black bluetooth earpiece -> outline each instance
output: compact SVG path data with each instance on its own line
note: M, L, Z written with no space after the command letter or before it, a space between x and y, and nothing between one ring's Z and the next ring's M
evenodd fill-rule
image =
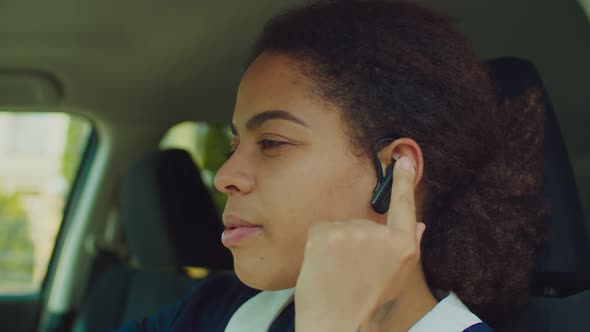
M393 172L395 160L392 160L391 164L387 166L386 171L384 176L378 154L380 146L384 143L394 141L392 138L386 138L379 141L374 147L373 154L377 175L377 183L374 189L371 201L371 206L377 213L382 214L388 211L390 202L391 190L393 178Z

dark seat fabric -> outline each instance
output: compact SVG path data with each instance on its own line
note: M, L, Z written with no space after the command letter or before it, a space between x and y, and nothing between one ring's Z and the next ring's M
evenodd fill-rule
M130 246L142 265L155 267L170 266L204 266L214 269L232 269L232 255L221 243L222 223L218 218L216 209L208 191L202 182L199 172L187 151L176 149L164 151L157 151L147 155L131 168L123 186L122 209L127 238Z
M588 312L590 309L590 291L583 291L567 297L561 298L539 297L531 298L530 302L521 313L512 320L494 327L494 331L499 332L521 332L525 331L536 332L561 332L565 331L570 332L586 332L590 330L590 325L588 322Z
M140 264L137 268L122 264L110 267L98 277L89 290L72 329L77 332L111 331L127 321L140 319L153 313L163 306L175 302L187 294L203 280L190 279L182 269L186 266L206 267L220 274L233 269L231 253L220 244L222 225L208 192L201 180L198 170L189 154L183 150L174 149L149 153L132 166L123 182L122 205L122 216L130 251Z
M586 332L590 330L590 325L588 322L588 315L590 312L590 291L585 291L560 300L559 303L552 312L549 331Z
M174 303L202 281L190 278L176 273L149 271L142 271L124 266L116 266L104 272L93 285L86 300L83 305L73 331L111 331L127 321L140 319L156 311L166 304Z
M532 63L526 60L511 57L490 60L485 63L495 84L500 101L519 97L528 89L540 89L545 110L545 120L543 154L544 193L550 205L551 213L548 228L547 245L545 250L538 259L532 285L532 296L527 307L513 320L494 327L498 331L589 331L589 327L580 324L588 309L576 308L574 304L583 303L590 309L590 297L585 290L590 289L590 249L586 227L570 162L553 108L539 74ZM579 323L568 324L569 328L563 328L565 307L574 311L567 316L574 316Z

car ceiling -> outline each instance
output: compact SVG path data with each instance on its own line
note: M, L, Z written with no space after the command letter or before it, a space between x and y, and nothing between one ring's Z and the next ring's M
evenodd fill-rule
M64 97L59 106L85 110L101 121L170 124L189 119L222 122L230 121L235 92L252 43L262 25L269 17L290 7L307 2L299 0L244 0L176 1L37 1L3 1L0 5L0 69L42 70L54 74L63 83ZM469 37L482 58L510 55L528 58L538 66L553 101L578 175L590 182L590 133L585 127L590 121L590 97L588 79L590 75L590 23L577 0L421 0L449 15Z

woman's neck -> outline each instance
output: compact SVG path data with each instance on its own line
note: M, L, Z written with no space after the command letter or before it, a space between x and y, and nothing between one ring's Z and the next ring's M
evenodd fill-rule
M397 332L408 331L411 327L436 306L437 301L427 285L422 271L416 276L402 295L395 300L382 306L369 321L365 322L360 330L363 332Z

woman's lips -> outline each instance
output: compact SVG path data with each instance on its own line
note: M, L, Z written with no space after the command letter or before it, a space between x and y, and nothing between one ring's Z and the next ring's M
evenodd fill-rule
M262 226L251 225L253 226L242 226L231 228L226 229L222 234L221 238L223 245L227 247L239 245L238 244L242 241L257 234L262 228Z

